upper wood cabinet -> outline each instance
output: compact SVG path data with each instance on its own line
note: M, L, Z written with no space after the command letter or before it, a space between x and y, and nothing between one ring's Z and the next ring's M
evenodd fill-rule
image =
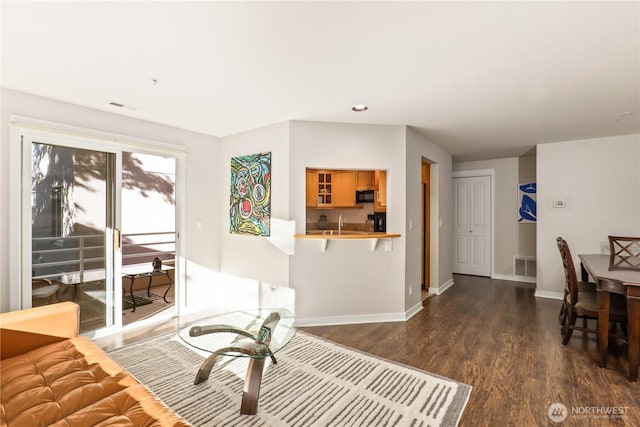
M374 212L386 212L387 200L387 172L383 170L370 171L358 170L324 170L306 169L306 207L311 208L362 208L362 205L356 205L355 191L374 190Z
M306 207L317 207L318 199L318 190L317 175L316 171L310 170L306 170Z
M370 171L358 170L356 173L356 191L373 190L374 188L374 171Z
M333 195L334 193L334 186L333 173L330 171L318 171L316 175L317 181L317 207L333 207L334 201Z
M356 183L356 171L350 170L320 170L306 169L306 207L313 208L351 208L356 207L355 199Z
M355 207L356 176L355 171L333 171L334 185L334 196L333 207Z
M380 170L381 171L376 170L374 177L374 211L378 212L382 212L386 211L387 201L387 178L386 171Z

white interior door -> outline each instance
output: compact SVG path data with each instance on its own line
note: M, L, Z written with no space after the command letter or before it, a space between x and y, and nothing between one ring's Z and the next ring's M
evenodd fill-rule
M454 178L455 228L454 261L453 272L460 274L490 276L491 264L491 176L475 176Z

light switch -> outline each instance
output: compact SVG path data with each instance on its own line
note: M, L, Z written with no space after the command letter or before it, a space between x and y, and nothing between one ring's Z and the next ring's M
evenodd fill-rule
M197 221L196 219L196 230L202 230L202 222L199 218Z

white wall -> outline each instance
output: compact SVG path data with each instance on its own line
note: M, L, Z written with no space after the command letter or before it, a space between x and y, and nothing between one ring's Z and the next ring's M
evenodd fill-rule
M453 171L463 171L493 169L495 173L495 182L493 186L495 190L494 198L495 202L494 211L494 220L495 229L493 234L495 238L494 243L494 263L491 273L492 277L508 278L514 274L513 263L514 255L520 255L519 250L519 228L525 225L517 223L517 190L519 182L519 158L512 158L495 159L483 161L453 163Z
M185 227L187 290L192 302L212 301L204 297L219 268L219 210L219 201L212 193L221 179L218 175L219 142L217 138L158 124L126 117L2 88L1 93L0 130L0 173L2 177L0 191L0 209L3 213L0 224L0 286L0 311L10 310L10 292L18 290L18 285L9 281L9 218L6 214L9 210L10 191L18 190L9 188L9 116L15 114L80 127L185 146L187 151L186 166L186 191L185 198L186 210ZM202 230L196 230L197 218L202 222Z
M224 199L220 208L221 254L221 271L226 281L235 280L254 288L263 283L288 287L295 291L295 312L300 324L352 323L387 320L404 320L416 306L420 306L420 241L419 230L421 185L420 181L421 161L423 157L433 161L433 187L438 189L433 194L432 282L451 285L452 222L451 156L435 144L425 140L412 130L408 136L405 126L385 126L293 121L250 131L223 139L220 168L224 174L221 195ZM330 241L324 253L318 240L295 239L295 254L288 256L263 238L228 235L228 169L231 156L272 151L272 217L295 222L294 233L304 234L306 227L306 168L339 169L386 170L388 194L387 231L403 235L387 244L381 241L373 251L370 240L344 241ZM353 210L341 209L345 216L360 219ZM415 226L411 231L407 225L410 218ZM412 296L408 295L408 285L413 286ZM437 225L440 217L444 220L442 228ZM406 146L411 138L411 152Z
M445 289L452 284L453 232L453 207L452 160L451 155L436 144L427 140L412 128L408 126L407 131L406 171L407 190L406 203L406 226L404 231L406 235L406 286L413 286L414 293L405 292L405 306L407 310L420 302L420 292L414 292L420 288L422 262L421 257L421 200L422 196L421 173L422 161L426 159L431 165L430 203L431 209L430 226L430 291ZM409 226L413 223L413 229Z
M420 273L418 224L420 216L419 201L414 200L420 191L420 164L422 157L432 161L432 188L438 187L438 192L432 192L433 224L444 223L432 233L432 283L451 284L452 224L451 156L438 146L425 140L404 126L386 126L294 121L273 125L221 139L9 90L2 89L2 123L7 124L11 113L96 130L186 146L184 218L187 311L278 305L294 309L301 323L345 323L404 319L417 303L419 292L407 299L407 285L418 286ZM370 240L330 242L326 252L322 252L318 241L295 240L295 255L288 255L273 245L272 240L246 236L228 235L229 210L230 160L232 156L272 151L272 233L282 236L305 232L305 168L388 170L387 232L403 235L388 245L381 241L373 251ZM9 144L7 127L3 125L0 164L0 196L3 214L0 226L0 236L8 236L9 182L8 176ZM0 238L2 311L9 310L8 241ZM411 231L407 224L410 218L416 226Z
M290 284L296 291L296 313L302 323L346 323L379 319L398 320L405 314L405 213L406 192L405 147L405 128L401 126L361 125L294 121L290 123L291 148L290 169L291 218L296 220L296 233L305 234L305 168L388 170L387 233L401 233L403 237L392 240L392 251L386 252L381 242L375 251L370 250L370 240L329 241L326 252L322 252L318 240L296 240L295 254L291 257Z
M575 263L579 266L578 253L603 253L603 249L608 247L607 235L640 236L640 134L629 135L537 145L538 220L537 227L537 296L562 297L564 275L555 239L560 235L569 243ZM552 208L553 199L565 199L566 208Z
M289 165L289 122L284 122L223 138L221 157L218 167L223 173L222 180L214 188L221 201L219 216L221 220L218 226L221 237L220 244L223 249L221 253L221 273L235 277L251 279L277 286L289 286L289 257L263 237L246 235L230 235L229 228L230 166L232 157L271 151L271 230L272 236L276 237L281 233L287 233L286 229L278 228L278 220L289 221L289 198L290 188ZM291 233L283 238L292 238Z

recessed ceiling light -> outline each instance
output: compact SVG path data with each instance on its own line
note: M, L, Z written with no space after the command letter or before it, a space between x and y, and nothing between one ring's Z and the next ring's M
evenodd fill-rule
M366 105L360 104L356 104L358 105L354 105L352 108L353 111L360 112L368 110L368 108Z

